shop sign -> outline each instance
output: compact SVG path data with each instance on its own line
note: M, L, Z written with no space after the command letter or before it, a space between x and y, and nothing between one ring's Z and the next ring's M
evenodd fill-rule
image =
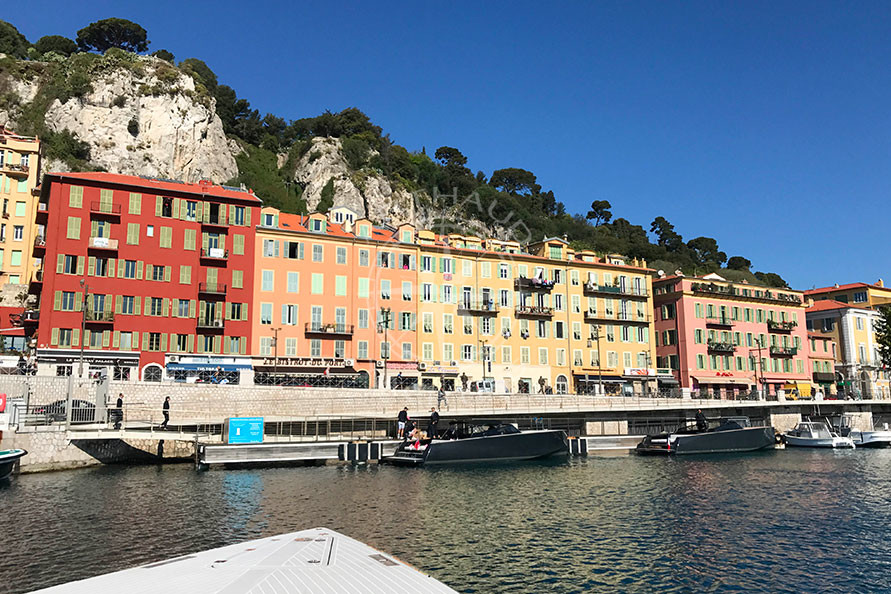
M409 370L416 371L418 367L416 362L391 362L387 361L387 370Z
M276 365L279 367L301 367L325 369L326 368L341 368L352 367L352 361L349 366L346 359L330 358L312 358L282 357L278 358L277 363L274 357L262 358L260 365L267 367L271 367Z
M652 368L627 368L624 375L629 376L656 376L656 370Z

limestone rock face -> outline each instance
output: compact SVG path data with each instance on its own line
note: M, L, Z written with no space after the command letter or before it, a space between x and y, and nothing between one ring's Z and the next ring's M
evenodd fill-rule
M46 126L54 131L69 130L90 145L93 164L113 173L173 178L192 182L203 178L223 183L237 175L237 166L219 118L214 111L213 99L208 98L203 102L195 99L195 86L192 78L181 74L160 94L144 94L139 90L159 85L149 62L143 77L127 69L115 70L93 81L93 91L82 97L71 99L63 104L55 99L46 113Z
M310 211L316 211L321 198L322 190L329 181L333 179L334 193L333 206L345 206L355 211L361 217L366 217L379 224L387 223L397 225L406 222L419 225L418 214L413 195L403 188L394 186L385 177L372 170L352 171L342 154L341 141L337 138L316 137L312 139L312 147L297 161L294 179L303 189L303 197Z

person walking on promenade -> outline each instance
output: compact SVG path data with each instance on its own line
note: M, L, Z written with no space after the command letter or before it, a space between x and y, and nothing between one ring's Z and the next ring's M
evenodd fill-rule
M116 409L114 412L114 421L115 419L114 429L120 429L122 424L123 416L123 393L119 393L116 403Z
M698 409L695 418L697 430L702 431L706 431L708 428L708 422L706 418L701 409Z
M435 407L431 407L431 413L426 432L429 439L433 439L437 434L437 427L439 419L439 415Z
M162 408L164 419L161 425L162 430L167 428L169 422L170 396L166 397L164 402Z
M546 380L541 375L538 381L540 388L540 394L544 394L545 392Z
M437 396L437 407L441 409L444 402L448 408L448 402L445 395L445 392L442 386L440 386Z
M408 411L407 407L404 407L404 409L398 412L397 421L398 428L397 437L401 439L405 436L405 431L406 425L409 420Z

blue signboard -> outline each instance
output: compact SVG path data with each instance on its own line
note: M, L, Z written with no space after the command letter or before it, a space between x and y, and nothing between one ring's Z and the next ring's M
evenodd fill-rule
M228 418L228 444L245 444L262 443L263 439L264 421L263 417L245 417L241 418Z

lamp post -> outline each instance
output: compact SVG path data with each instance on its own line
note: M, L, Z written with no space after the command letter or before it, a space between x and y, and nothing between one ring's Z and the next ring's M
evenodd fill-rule
M481 349L481 353L482 369L483 370L482 377L484 383L486 379L487 363L488 359L487 340L480 340Z
M278 357L277 352L278 342L277 340L278 332L282 329L279 327L275 328L270 329L274 334L272 342L274 350L274 364L273 383L276 384L278 383L277 376L277 361Z
M598 379L599 388L601 397L604 394L602 378L602 365L600 349L600 325L593 325L591 337L597 344ZM592 345L592 340L588 339L588 345L589 349Z
M755 338L754 341L757 346L756 351L757 349L758 356L755 368L756 381L756 385L760 387L758 391L759 401L763 396L763 390L764 376L763 372L762 363L761 351L763 347L759 338ZM758 373L759 367L761 370L761 379L759 384Z
M82 378L83 377L84 357L85 330L87 305L89 293L89 288L84 279L80 279L80 285L83 289L82 316L80 343L80 352L78 372L78 376Z
M388 330L392 313L390 308L381 308L381 320L378 324L378 332L383 324L383 329L385 336L384 344L386 348L386 352L381 352L381 358L384 362L384 388L388 390L388 361L390 357L388 337Z

